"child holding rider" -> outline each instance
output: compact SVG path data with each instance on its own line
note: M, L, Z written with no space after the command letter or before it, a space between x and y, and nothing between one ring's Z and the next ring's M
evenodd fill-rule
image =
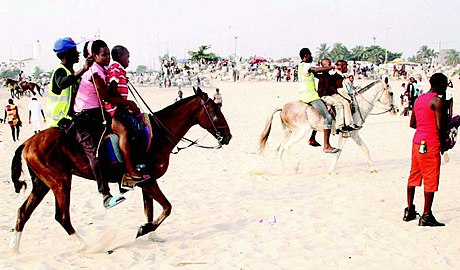
M298 69L299 83L301 94L300 100L305 103L309 104L317 110L319 114L324 117L324 142L323 151L326 153L336 153L340 151L339 149L335 148L330 145L329 140L331 132L332 122L332 116L331 116L322 100L320 98L316 90L316 86L314 80L314 73L321 72L326 72L333 69L333 67L312 67L312 58L310 50L308 48L304 48L300 50L299 55L302 60L299 64Z
M350 104L349 100L345 99L342 95L338 93L335 83L331 83L331 77L328 73L324 73L319 80L318 85L318 91L319 95L323 101L330 104L334 106L336 110L336 129L339 131L349 129L352 123L352 116L351 111ZM320 64L324 67L330 67L332 62L328 59L323 59ZM320 86L321 80L325 81L326 86L324 90L320 91Z
M97 156L98 145L105 131L106 117L102 109L102 100L105 100L108 96L107 92L105 67L110 64L110 52L106 43L100 39L93 42L86 42L84 48L84 57L94 56L95 63L82 76L80 86L75 99L74 110L76 114L77 130L77 140L81 143L88 158L90 166L98 185L98 191L103 195L103 206L107 209L112 207L124 201L125 197L113 196L110 194L110 190L107 179L104 178L99 167L99 162Z
M104 102L106 111L112 116L112 120L111 127L113 132L119 136L119 147L122 152L127 172L123 177L122 185L129 186L134 185L149 179L151 177L147 175L142 175L137 172L132 161L131 150L128 133L135 131L139 123L135 116L140 114L140 111L136 103L128 99L128 88L125 68L127 68L129 64L129 59L130 55L128 50L122 46L115 46L112 50L112 56L113 62L108 69L106 81L108 86L108 91L110 102Z

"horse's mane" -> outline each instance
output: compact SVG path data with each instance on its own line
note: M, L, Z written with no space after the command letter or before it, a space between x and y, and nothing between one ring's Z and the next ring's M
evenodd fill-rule
M195 99L198 96L194 95L180 100L158 111L153 114L156 115L169 114L170 112L170 111L174 110L179 107L186 103L187 103L191 100Z
M378 80L377 80L373 82L366 86L362 88L358 91L358 94L362 94L363 93L372 87L376 84L382 81Z

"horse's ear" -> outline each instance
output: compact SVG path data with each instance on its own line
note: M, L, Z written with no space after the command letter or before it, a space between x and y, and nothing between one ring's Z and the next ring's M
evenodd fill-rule
M195 87L194 86L192 87L195 94L197 93L197 91Z
M196 95L201 95L203 92L200 87L195 88L197 89L194 88L194 90Z

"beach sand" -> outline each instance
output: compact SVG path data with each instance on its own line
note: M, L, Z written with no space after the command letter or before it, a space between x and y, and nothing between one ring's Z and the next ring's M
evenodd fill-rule
M25 226L20 247L21 255L14 255L9 252L8 245L16 219L17 209L24 201L31 189L30 176L25 172L22 177L28 180L29 188L17 196L10 180L10 169L13 152L33 132L27 121L27 105L31 99L25 97L18 102L23 123L20 142L12 142L9 126L2 124L0 138L3 158L0 163L0 196L3 200L0 221L0 269L276 269L457 269L460 258L460 243L457 239L460 227L459 184L459 146L450 151L450 162L442 166L440 188L435 197L433 212L438 220L446 223L446 227L438 228L417 227L418 221L402 222L403 210L406 205L406 187L410 164L410 147L414 130L409 127L409 117L394 116L387 114L369 117L360 133L368 147L378 173L370 174L362 152L351 140L347 142L336 169L337 175L328 175L327 170L333 156L324 154L321 149L308 146L306 140L294 145L293 152L301 161L299 173L295 174L288 161L285 172L276 158L276 148L283 137L278 114L274 118L268 151L262 155L257 154L258 140L266 119L273 109L298 98L296 83L256 82L243 82L239 83L214 81L213 87L203 88L211 97L218 86L223 96L223 110L232 132L233 138L229 145L217 150L190 148L171 156L169 171L157 182L173 206L172 213L156 232L165 242L153 242L146 236L135 239L137 228L146 222L140 188L126 194L127 200L115 208L105 211L94 181L74 177L71 198L71 216L74 227L91 248L79 253L65 231L54 219L54 197L50 191ZM152 109L158 110L172 103L177 94L177 88L138 87ZM459 112L459 80L454 79L454 112ZM415 203L419 212L423 210L423 190L417 189ZM196 126L186 136L191 139L200 137L206 132ZM0 104L5 105L8 98L7 90L3 88L0 95ZM390 81L393 90L398 93L402 81ZM203 143L209 145L216 144L212 136L207 136ZM183 88L184 96L192 95L192 88ZM160 205L155 204L155 216L161 213ZM335 147L339 137L335 136L330 140ZM366 85L365 81L357 79L356 84ZM316 137L320 143L323 137L320 132Z

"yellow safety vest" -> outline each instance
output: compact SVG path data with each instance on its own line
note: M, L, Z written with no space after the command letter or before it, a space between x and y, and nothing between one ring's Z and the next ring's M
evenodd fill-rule
M56 70L63 68L66 72L68 76L72 74L64 65L60 64L54 71L51 77L51 81L49 85L48 97L46 102L45 109L45 114L47 121L50 127L57 127L57 123L63 118L72 119L68 114L70 109L72 96L72 90L73 86L69 86L68 88L63 89L60 95L56 95L53 91L53 83Z
M304 62L300 62L298 66L298 76L300 87L300 100L305 103L309 103L320 98L316 90L316 84L315 86L314 76L312 72L311 71L307 77L303 72L303 67L305 63Z

